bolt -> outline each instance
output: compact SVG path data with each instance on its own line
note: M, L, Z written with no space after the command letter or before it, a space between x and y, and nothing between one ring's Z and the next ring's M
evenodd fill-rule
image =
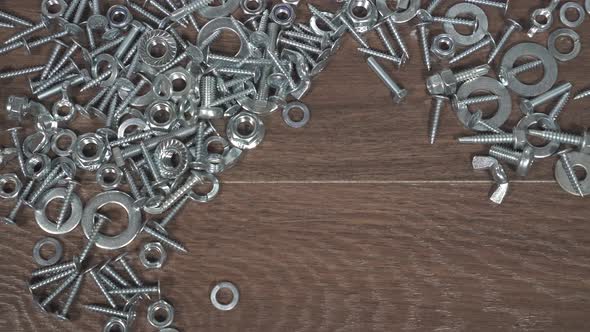
M535 60L530 62L520 65L509 70L507 72L505 68L500 68L500 71L498 75L499 80L503 85L507 86L509 83L509 79L517 76L518 74L532 70L543 65L543 61L539 60Z
M512 133L507 133L484 135L479 135L466 137L462 137L458 139L459 143L466 144L484 144L488 145L499 144L512 144L514 147L514 149L519 149L523 147L527 144L526 135L526 131L522 129L515 128Z
M569 156L571 149L566 149L557 153L561 161L561 165L567 176L572 186L576 192L581 198L585 196L577 176L575 172L574 167Z
M99 213L95 213L93 218L96 220L91 231L88 235L88 240L79 257L80 263L81 265L98 239L98 235L100 234L100 230L106 222L112 222L109 218Z
M537 137L543 138L550 141L556 141L563 144L567 144L576 146L580 151L584 152L589 151L590 145L590 136L587 131L584 131L583 135L577 135L569 133L556 131L546 130L543 131L539 130L534 130L529 130L529 135Z
M358 51L364 54L368 55L372 57L376 57L384 59L392 62L398 66L398 67L404 64L404 59L402 59L396 56L380 52L372 49L358 48L357 49Z
M98 271L97 275L104 285L108 287L110 289L119 289L119 287L105 275L99 272ZM130 303L131 298L126 295L122 294L118 295L121 299L127 303Z
M434 16L426 10L421 9L417 11L417 16L422 22L437 23L445 23L457 25L462 25L472 27L474 31L478 28L478 20L471 20L459 18L448 17Z
M77 273L75 268L71 268L67 270L66 270L47 278L32 284L29 284L29 291L33 291L47 285L56 281L67 277L73 274L73 273Z
M34 26L32 25L34 24L27 20L17 16L11 14L4 11L0 11L0 18L2 18L8 21L16 23L25 26L29 27Z
M429 37L429 31L428 26L431 24L427 22L423 22L416 25L418 32L421 46L423 55L423 60L426 67L427 71L431 71L432 67L430 54Z
M408 48L400 33L396 26L393 16L392 17L391 15L387 17L385 21L388 28L391 34L394 38L402 51L402 58L409 59L410 57L409 53Z
M15 127L7 130L9 133L13 143L15 150L16 148L16 153L19 165L19 167L22 173L26 176L25 167L25 159L20 141L18 135L19 131L23 128L21 127Z
M373 71L385 84L392 93L393 93L395 102L398 103L402 102L407 96L407 90L403 89L392 79L381 65L377 61L374 57L369 57L367 60L368 65Z
M489 56L487 62L489 64L491 64L500 51L507 43L511 35L515 32L521 31L522 27L519 23L512 19L508 19L507 22L508 27L498 43Z
M73 77L69 81L70 88L79 85L90 80L91 79L86 69L83 69L80 74ZM37 95L37 99L42 100L46 99L62 92L62 84L58 84L42 92Z
M504 10L504 14L506 14L509 6L509 1L511 0L506 0L506 2L502 2L489 0L465 0L465 2L475 4L486 6L489 6L497 8Z
M154 293L158 294L159 297L160 295L160 281L158 281L157 286L141 287L120 288L120 289L108 291L111 295L124 294L144 294Z
M526 146L522 152L516 151L502 147L502 146L495 145L490 148L489 155L499 160L505 161L510 164L516 166L516 171L519 176L526 176L531 167L534 162L534 152L532 146Z
M560 85L532 99L522 99L520 106L521 111L525 114L529 114L533 112L536 107L558 97L570 91L572 87L572 84L568 82Z
M16 42L20 40L23 40L23 38L33 34L34 33L42 29L49 29L50 23L51 23L49 19L43 16L41 16L41 21L38 23L14 35L3 42L6 45L8 45Z
M112 308L96 305L85 305L84 308L91 311L104 314L111 316L116 316L123 319L127 320L128 324L134 320L136 316L136 312L134 306L131 306L128 311L118 310Z
M56 221L57 229L59 230L65 220L67 212L69 212L72 199L73 199L74 189L80 184L74 180L70 180L66 189L66 191L62 208L60 210L58 217Z
M67 315L71 306L73 303L81 287L82 282L83 280L84 274L79 274L75 280L74 284L71 289L70 293L67 298L65 303L60 313L57 317L61 319L62 320L68 320Z
M477 111L473 113L467 124L467 127L475 131L485 131L492 132L498 134L506 133L503 130L488 123L487 121L483 120L483 114L481 110L477 110ZM460 106L463 107L468 107L466 106Z
M0 217L0 221L1 221L5 224L10 225L14 225L16 224L15 220L18 213L22 207L23 204L26 198L32 189L34 182L33 180L30 180L25 187L18 198L16 203L12 210L9 213L7 217Z
M80 268L80 262L76 255L71 261L58 264L34 270L30 276L34 277L53 274L68 270L74 270L78 271Z
M42 71L46 67L43 65L39 65L41 66L36 66L25 68L20 69L12 71L2 72L0 72L0 79L4 79L16 77L23 76Z
M169 212L159 223L159 225L163 228L167 226L174 218L179 212L184 205L189 201L190 197L189 195L185 195Z
M485 37L483 39L467 49L453 57L450 61L449 59L449 64L453 64L456 63L470 55L489 45L490 45L493 50L496 46L493 36L491 34L487 33Z
M97 272L93 269L92 268L89 272L95 283L98 287L101 292L104 296L109 304L112 308L117 308L117 306L111 295L110 295L105 287L104 283L100 280Z
M287 45L296 48L305 50L314 54L320 55L321 54L325 51L321 49L307 44L298 42L288 39L284 37L279 37L278 40L281 44Z
M57 165L59 166L54 167L41 184L31 195L24 203L29 207L33 207L39 197L48 189L56 183L63 177L68 175L67 171L63 169L61 165Z
M433 96L435 103L434 112L433 110L431 125L429 133L429 143L434 145L436 138L438 129L440 121L440 117L442 110L444 106L444 103L449 101L448 97L441 96Z
M451 95L455 93L457 89L458 83L464 82L486 75L490 69L490 65L484 64L455 74L452 70L446 69L437 74L430 76L427 80L427 89L431 95Z

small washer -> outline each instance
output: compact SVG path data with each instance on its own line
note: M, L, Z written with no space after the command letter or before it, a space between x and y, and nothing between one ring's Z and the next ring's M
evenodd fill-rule
M167 259L167 254L165 249L160 242L151 242L143 245L139 253L139 258L143 266L148 269L159 269L163 266ZM158 261L153 261L147 258L149 252L156 251L159 255Z
M17 197L22 188L22 184L20 180L17 175L13 173L5 174L0 175L0 198L7 199L13 199ZM12 186L5 188L7 184L12 184Z
M549 53L559 61L564 62L572 60L578 56L581 51L581 40L579 35L573 30L565 28L561 28L556 30L550 34L547 42L548 46ZM560 53L556 46L557 42L561 37L565 37L571 39L573 43L573 48L571 52L567 53Z
M33 249L33 257L36 263L41 266L48 266L53 265L59 262L62 257L63 253L63 247L61 243L56 238L47 237L38 241L35 245ZM48 259L43 258L40 253L43 246L49 245L54 247L55 251L54 255Z
M111 317L107 323L105 325L103 329L103 332L115 332L113 331L122 332L127 332L128 330L127 323L124 319L117 317Z
M219 310L228 311L233 309L237 306L239 299L240 294L237 287L233 283L229 282L221 282L215 286L212 290L210 294L210 299L213 306ZM221 304L217 299L217 293L222 289L226 289L230 290L233 296L231 302L228 304Z
M85 235L88 239L94 226L95 215L100 208L108 204L116 204L122 207L127 212L128 218L128 228L116 236L109 236L102 234L98 234L96 242L96 246L103 249L112 250L121 248L129 244L137 235L141 228L142 215L140 209L135 206L135 201L128 195L119 191L110 191L100 193L88 201L84 209L82 216L82 226Z
M446 14L447 17L455 18L461 14L470 14L474 16L478 24L477 29L470 35L464 35L459 33L453 24L449 23L444 23L444 31L454 39L457 45L464 46L469 46L478 42L483 39L488 31L488 19L486 13L479 7L470 3L458 3L449 9Z
M290 102L283 108L282 115L284 122L289 126L293 128L300 128L306 125L310 118L310 111L308 107L304 103L300 102ZM299 121L293 121L289 115L289 112L294 109L300 109L303 113L303 118Z
M199 16L209 19L214 19L230 15L240 7L240 0L226 0L223 4L215 6L208 6L203 8L198 11Z
M72 199L70 207L71 214L69 218L63 223L59 229L57 229L57 225L48 218L45 211L50 202L56 199L64 199L66 191L66 188L52 188L43 195L38 201L35 206L35 212L34 212L36 221L40 228L46 232L52 234L65 234L71 231L79 224L81 220L83 207L82 202L76 193L72 193Z
M532 97L537 96L551 89L557 80L558 74L558 67L555 59L546 48L538 44L532 43L520 43L511 48L504 56L502 60L501 67L503 70L508 71L512 69L516 61L522 57L530 57L538 59L543 62L544 72L544 76L540 82L531 85L522 83L513 75L508 78L508 88L521 96L528 97Z
M59 131L59 132L52 136L51 143L51 149L56 155L64 157L70 156L73 150L73 146L77 139L77 135L71 130L67 129L64 129ZM63 149L59 147L59 142L63 137L67 137L71 140L69 146Z
M566 26L571 28L575 28L579 26L584 22L585 18L585 13L584 9L580 4L573 2L569 2L564 4L563 4L560 10L560 19L562 23ZM567 11L572 8L578 12L578 18L574 21L570 21L567 17Z
M475 92L480 91L486 91L491 93L500 97L497 102L499 106L497 111L491 119L486 119L486 122L496 127L501 127L508 119L512 110L512 100L509 92L501 83L494 79L489 77L480 77L463 84L459 89L457 93L457 98L460 100L465 99ZM472 116L467 107L461 107L456 110L456 114L459 120L467 127Z
M421 2L420 0L410 0L407 8L403 10L399 8L393 10L388 7L388 0L376 0L376 6L380 14L384 17L391 16L395 23L405 23L411 20L415 17L417 13L420 8Z
M544 128L548 130L556 131L560 131L560 128L557 122L548 117L548 115L543 113L531 113L525 117L520 120L516 127L517 128L526 131L532 126L539 125ZM546 145L541 147L535 146L529 143L527 138L526 140L528 144L533 147L534 155L536 159L546 158L551 156L555 154L558 150L560 146L560 143L556 141L549 141Z
M567 153L571 161L572 167L580 167L586 170L587 175L585 179L579 181L582 191L584 195L590 195L590 155L579 152L574 151ZM556 180L563 190L573 195L580 196L572 186L566 173L563 167L561 159L556 162L555 169L555 176Z
M174 319L174 307L168 302L164 300L159 300L149 305L147 312L147 318L149 323L156 328L165 328L171 325ZM160 310L165 311L165 317L162 321L156 317L156 313Z

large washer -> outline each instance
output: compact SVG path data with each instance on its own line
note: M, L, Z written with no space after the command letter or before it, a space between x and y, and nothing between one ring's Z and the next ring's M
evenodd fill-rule
M486 122L492 126L499 127L505 123L509 117L512 109L512 100L509 91L498 81L489 77L481 77L464 83L457 92L457 99L462 100L468 98L473 93L479 91L485 91L493 94L499 96L498 103L499 106L497 111L491 119L486 119ZM461 107L455 112L458 118L467 128L472 115L472 114L467 107ZM481 128L482 132L485 128Z
M501 64L501 68L507 72L513 68L516 61L520 58L526 56L539 59L543 62L544 70L544 76L540 82L531 85L522 83L513 75L507 77L508 88L523 97L532 97L537 96L551 89L557 80L558 74L558 69L556 60L545 47L535 43L522 43L516 45L506 52Z
M87 203L82 216L82 226L86 237L88 238L93 228L94 224L95 215L100 208L108 204L116 204L125 209L128 215L128 228L116 236L109 236L101 234L97 235L96 245L102 249L115 250L126 246L134 239L140 230L142 225L142 215L140 209L135 206L134 201L129 195L119 191L110 191L100 193L94 197Z
M235 57L238 58L246 58L249 54L248 48L246 45L250 42L244 39L241 35L236 29L231 19L226 17L219 17L210 21L203 26L197 38L197 46L201 48L204 41L210 36L217 31L222 30L227 30L233 32L240 40L240 48ZM243 30L247 33L249 30L244 27Z
M555 166L555 176L556 180L563 190L573 195L580 196L576 191L571 184L563 167L561 160L558 160ZM568 153L571 163L573 167L581 167L585 169L587 174L590 174L590 155L584 153L572 151ZM590 195L590 176L586 176L585 180L580 180L580 186L584 195Z
M470 35L464 35L458 32L453 24L449 23L444 23L444 31L454 39L457 45L466 46L473 45L483 39L488 31L488 19L486 13L479 7L473 4L467 3L459 3L449 9L446 14L447 17L455 18L461 14L470 14L474 16L478 24L477 29Z
M411 20L415 17L417 13L420 8L421 2L420 0L410 0L409 4L407 8L403 10L398 10L400 9L393 10L388 7L388 0L377 0L376 5L379 12L383 17L387 17L392 16L394 23L403 23L407 22Z
M56 199L65 199L66 188L52 188L41 197L35 205L35 212L34 212L36 221L40 228L46 232L52 234L64 234L71 231L80 223L83 207L82 202L77 194L72 193L72 199L70 207L71 213L69 218L63 223L59 229L57 228L57 224L49 220L45 211L50 202Z

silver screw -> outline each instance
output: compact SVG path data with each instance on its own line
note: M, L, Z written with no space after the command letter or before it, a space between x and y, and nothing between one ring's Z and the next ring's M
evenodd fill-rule
M95 283L98 287L101 292L104 296L109 304L112 308L117 308L117 306L111 295L110 295L105 287L104 283L100 280L98 275L96 271L92 268L89 272Z
M507 80L507 78L502 78L502 76L509 77L513 77L521 73L529 71L534 69L543 65L543 61L541 60L536 60L529 62L513 68L506 73L500 72L500 79L506 82L503 82L504 85L508 85Z
M79 85L90 80L91 79L86 69L83 69L79 74L68 78L67 80L69 83L70 87L78 86ZM63 84L58 84L50 88L37 94L37 99L44 100L48 98L57 94L61 93Z
M144 294L155 293L159 295L160 295L160 283L159 280L157 286L141 287L137 287L123 288L109 291L110 295L125 294L129 295L140 294Z
M234 67L218 67L213 70L217 74L235 75L239 75L241 76L243 75L252 77L256 76L256 71L254 70L243 69Z
M31 54L31 50L34 48L44 45L48 43L72 34L73 32L67 28L66 29L48 36L40 38L29 43L25 42L24 40L22 45L26 48L28 54Z
M93 216L96 220L90 233L88 237L88 240L85 246L79 256L80 264L82 264L92 248L96 242L100 233L100 230L105 223L111 221L107 216L97 213Z
M147 146L146 145L142 140L139 145L141 149L143 157L156 183L160 183L164 181L161 176L160 172L149 151Z
M151 149L155 148L158 144L165 140L172 138L184 138L195 134L197 129L196 126L191 126L187 127L183 127L172 131L166 134L149 139L142 142L147 149ZM126 159L142 154L142 149L140 144L136 144L127 147L121 151L121 158Z
M45 81L38 83L35 88L35 84L31 84L34 89L33 93L38 94L50 88L55 84L61 81L67 75L73 72L80 72L78 67L73 61L71 64L54 74L50 75L48 79Z
M166 235L166 231L156 223L152 221L151 225L159 229L157 230L145 224L143 228L143 231L160 241L163 244L183 253L188 253L188 251L182 244L177 241L170 238Z
M39 197L49 188L58 182L62 178L68 175L68 172L63 169L59 164L50 172L40 185L31 195L24 203L29 207L33 207Z
M131 287L131 286L128 281L119 274L115 269L110 266L110 260L109 260L102 265L99 271L107 274L113 278L119 284L124 287Z
M508 163L517 167L517 174L521 176L526 176L532 165L534 161L534 152L531 146L526 146L522 152L516 151L502 147L502 146L495 145L490 148L489 155L499 160L505 161Z
M558 97L571 90L573 84L566 82L532 99L522 99L520 105L521 111L525 114L529 114L533 112L536 107Z
M181 7L174 11L168 18L174 22L178 22L188 15L189 15L193 12L206 7L214 1L212 0L195 0L186 6Z
M142 31L144 31L145 27L143 24L137 21L131 22L130 28L128 33L123 40L119 45L114 55L118 59L120 59L126 54L133 42Z
M431 126L429 133L429 143L434 145L439 127L441 113L444 106L444 103L449 101L449 98L442 96L435 95L433 98L435 102L434 110L432 114Z
M105 113L106 115L106 109L109 104L115 95L117 93L120 86L120 81L116 81L109 89L105 96L94 112L96 117L97 116L104 116Z
M199 33L201 29L200 28L196 20L192 15L193 14L188 14L187 16L189 20L189 21L197 33ZM182 6L187 6L187 4L186 0L180 0ZM174 10L177 10L177 8L174 8Z
M130 91L125 99L121 103L114 112L108 112L106 123L107 127L111 127L113 125L114 119L126 109L129 105L136 97L143 88L149 82L145 77L140 76L140 80L134 88L134 89Z
M75 11L80 1L81 0L72 0L68 6L66 11L63 16L63 18L67 21L69 21L75 13Z
M506 44L513 33L522 30L522 26L519 23L512 19L508 19L507 21L508 27L495 48L493 50L489 56L487 62L489 64L491 64L495 58Z
M15 27L12 23L0 22L0 28L14 29Z
M25 161L23 152L21 144L19 139L18 134L22 127L15 127L7 130L9 133L13 143L14 147L15 148L20 170L21 170L22 174L26 176L25 167Z
M380 52L372 49L358 48L357 49L358 51L364 54L368 55L372 57L376 57L384 59L392 62L398 66L398 67L402 65L404 60L394 55L392 55Z
M583 91L577 94L573 99L576 100L582 99L590 96L590 89Z
M34 270L30 276L34 277L53 274L68 270L79 270L80 266L79 260L75 255L71 261L58 264Z
M443 1L441 0L430 0L430 3L426 10L428 13L432 13L440 4Z
M126 253L124 253L115 258L114 261L119 263L123 268L132 280L135 285L140 287L143 286L143 283L129 264L125 259Z
M61 51L65 46L66 45L60 42L56 42L56 43L52 51L45 67L41 75L40 80L45 80L49 75L50 71L51 71L53 66L57 60Z
M189 201L190 197L189 195L185 195L169 212L159 223L159 225L163 228L167 226L174 218L179 212L185 204Z
M486 6L494 7L500 9L504 10L504 13L506 13L508 9L509 4L509 0L505 2L494 1L488 0L465 0L465 2L470 3Z
M417 16L422 22L437 23L446 23L456 25L462 25L466 26L471 27L475 30L478 26L478 22L475 20L471 20L459 18L447 17L438 16L434 16L426 10L421 9L417 11Z
M428 27L431 24L427 22L423 22L416 25L418 32L421 46L423 55L423 60L426 67L427 71L431 71L432 67L430 54L429 37L429 31Z
M203 170L207 169L207 164L205 158L207 152L204 145L205 134L207 125L205 121L199 121L197 125L197 132L193 140L194 144L194 160L191 164L191 168L198 170Z
M409 59L410 57L409 53L408 48L400 33L396 26L396 24L393 17L391 15L387 17L385 21L388 28L391 34L394 38L402 51L402 58Z
M130 164L131 162L132 167L139 176L143 186L147 192L149 198L153 198L156 197L153 186L152 186L148 177L146 173L142 168L137 166L133 159L130 159Z
M30 27L34 24L27 20L4 11L0 11L0 18L2 18L8 21L16 23L25 26Z
M213 107L214 107L222 105L226 103L239 100L247 96L252 94L256 94L256 89L253 87L246 89L226 96L222 98L216 100L211 104L208 106Z
M3 42L6 45L8 45L16 42L42 29L46 28L48 29L50 25L50 23L49 19L42 16L40 22L14 35Z
M73 19L72 22L72 23L79 24L81 20L85 9L88 4L88 0L81 0L78 6Z
M135 3L129 0L125 0L125 5L138 13L154 23L159 27L164 25L165 22L164 19L161 19L147 10L143 8Z
M403 89L392 79L381 65L377 61L374 57L369 57L367 60L368 65L373 71L385 84L394 95L394 102L399 103L403 101L407 95L407 90Z
M314 6L308 3L308 7L312 15L316 16L324 22L332 31L336 32L338 29L330 19L323 14L319 9Z
M466 106L483 103L496 101L500 99L498 95L486 95L468 98L461 100L458 99L456 95L453 98L453 104L455 109L458 109L462 106Z
M11 225L15 225L16 224L15 220L18 213L22 207L23 204L26 198L29 194L32 189L34 182L33 180L30 180L25 187L18 198L16 203L12 210L9 213L7 217L1 217L0 220L2 222L5 224Z
M495 42L492 35L488 33L483 39L467 49L453 57L450 61L449 59L449 64L453 64L456 63L472 54L489 45L493 48L495 48Z
M105 285L110 289L118 289L119 287L105 275L99 272L97 275L99 278L103 283ZM121 295L118 295L121 299L127 303L129 303L131 299L132 298L128 296L123 294L119 294Z
M278 39L280 43L286 45L305 50L311 53L318 55L319 55L325 52L321 49L307 44L298 42L288 39L284 37L279 37Z
M75 280L75 281L68 296L64 305L60 313L57 317L63 320L68 320L67 315L75 299L75 298L79 292L83 280L84 274L80 274Z
M60 228L65 220L66 219L66 215L70 210L71 201L72 201L75 188L80 184L74 180L70 180L66 189L66 191L62 207L60 210L58 217L56 221L57 229L61 229Z
M80 92L83 92L88 90L99 85L113 74L112 70L109 69L95 78L91 80L85 84L80 88Z
M569 102L571 94L571 91L568 91L561 96L556 104L551 110L548 115L548 117L554 121L556 121L559 116L564 109L568 102Z
M562 132L547 130L542 131L530 129L529 131L529 135L537 137L543 138L550 141L556 141L563 144L567 144L576 146L580 150L587 151L590 146L590 136L586 130L583 135L578 135Z
M77 271L73 273L65 280L49 295L40 303L40 307L44 308L48 305L62 292L73 282L78 278L79 274Z
M477 131L486 131L495 133L499 134L506 133L499 128L488 123L487 121L483 120L483 114L481 110L476 110L478 111L474 112L468 122L467 127L470 129Z
M571 150L569 149L558 152L558 155L561 161L562 168L563 168L571 184L574 189L581 198L585 196L575 172L574 167L568 154Z
M112 308L100 306L98 305L85 305L84 307L88 310L99 313L105 314L110 316L114 316L125 319L128 321L133 321L136 315L136 313L134 309L133 308L128 311L118 310Z
M120 36L115 39L104 44L90 52L86 51L88 50L83 50L82 52L84 56L85 61L89 63L92 63L92 59L97 56L111 49L120 44L125 40L126 36Z
M486 145L501 144L510 144L514 143L515 139L515 135L511 133L507 133L503 134L498 134L480 135L464 137L460 137L458 140L459 143L466 144L482 144Z
M29 289L31 292L42 287L61 279L65 278L71 275L77 271L76 269L72 268L67 270L66 270L51 276L47 278L37 282L29 285Z
M36 66L10 71L4 72L0 72L0 79L4 79L16 77L23 76L42 71L46 67L43 65L39 65L41 66Z
M154 132L150 129L135 134L133 134L114 141L109 142L109 145L111 148L116 146L125 145L137 140L143 140L150 137L154 136Z

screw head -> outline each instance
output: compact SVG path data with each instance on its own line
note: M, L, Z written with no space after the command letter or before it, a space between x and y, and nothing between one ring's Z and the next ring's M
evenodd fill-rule
M512 19L507 19L508 26L510 27L514 27L515 31L517 32L522 31L523 28L516 20Z
M398 92L400 93L394 94L393 93L394 98L394 102L398 104L404 101L408 93L406 89L403 89Z
M523 177L527 175L535 159L534 156L534 152L533 147L530 146L526 146L523 151L516 170L518 175Z
M0 221L6 225L16 225L16 222L13 220L7 217L0 217Z
M520 104L520 108L521 112L525 115L527 115L531 114L534 110L534 106L530 99L522 99Z

